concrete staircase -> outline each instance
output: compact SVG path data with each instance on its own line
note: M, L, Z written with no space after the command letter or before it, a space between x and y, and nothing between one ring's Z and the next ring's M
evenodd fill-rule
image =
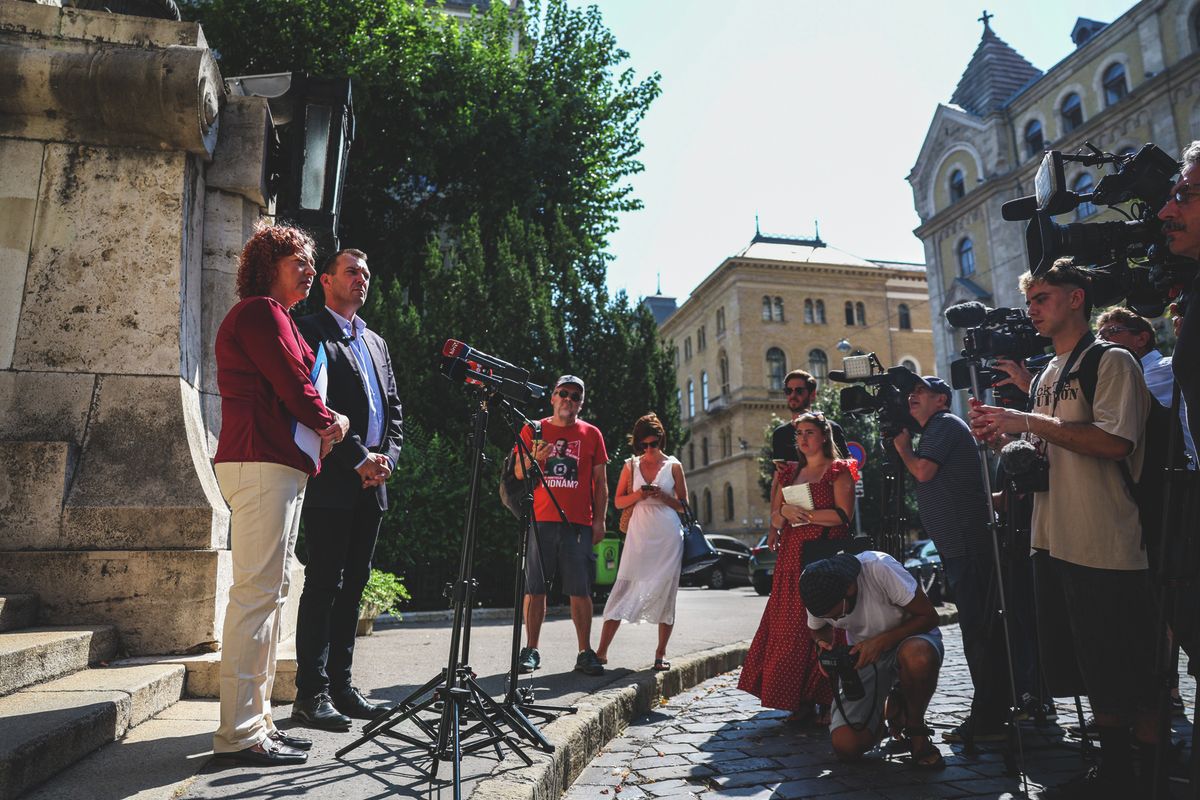
M184 693L185 667L167 659L145 658L115 661L121 647L116 630L110 625L76 626L36 626L38 602L32 595L0 595L0 800L11 800L106 744L122 738L128 731L179 701Z

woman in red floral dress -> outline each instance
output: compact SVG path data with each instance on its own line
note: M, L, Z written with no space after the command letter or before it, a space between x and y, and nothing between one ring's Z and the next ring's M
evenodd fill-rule
M803 543L826 536L830 539L849 538L848 524L854 509L854 483L858 476L855 461L838 459L829 421L819 412L809 412L795 420L799 462L786 462L778 466L778 487L808 483L811 493L813 510L783 502L782 489L772 496L772 526L780 532L769 537L768 546L778 551L772 590L742 671L739 688L758 697L764 706L793 712L790 721L807 722L814 718L814 705L820 707L816 722L828 725L828 709L832 699L831 684L818 667L815 646L807 632L807 612L799 593L799 580L803 567Z

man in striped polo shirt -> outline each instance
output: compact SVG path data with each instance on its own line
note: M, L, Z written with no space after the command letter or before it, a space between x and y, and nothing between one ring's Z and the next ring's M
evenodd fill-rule
M937 376L920 377L908 400L910 412L922 429L917 450L913 450L911 433L904 429L892 440L898 454L915 479L918 508L923 527L936 544L943 565L945 578L957 605L965 655L975 690L970 717L958 727L943 734L944 741L1003 741L1008 707L1005 657L999 617L998 590L987 515L987 501L975 442L966 423L949 411L952 388Z

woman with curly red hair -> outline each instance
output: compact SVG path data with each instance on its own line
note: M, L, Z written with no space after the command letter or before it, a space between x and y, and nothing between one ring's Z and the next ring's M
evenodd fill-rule
M807 611L800 594L799 579L803 568L805 543L820 538L849 539L849 523L854 511L854 483L858 475L855 461L842 459L834 443L831 422L820 412L808 412L795 419L797 462L784 462L779 468L779 483L785 490L773 495L771 527L779 530L778 538L773 537L768 544L779 552L773 580L773 588L745 662L738 688L757 696L764 706L793 712L790 721L829 724L829 706L833 699L830 681L818 668L815 645L807 631ZM798 504L787 502L788 488L797 487Z
M283 734L275 728L270 709L280 617L288 592L293 554L306 482L321 467L296 443L295 426L299 422L319 433L321 458L347 433L349 419L327 408L309 378L316 359L287 311L307 296L314 280L313 241L304 232L290 226L261 224L246 244L240 258L236 284L241 300L228 312L218 331L215 344L218 386L222 401L222 423L213 467L223 496L230 507L233 579L224 621L220 678L220 724L213 741L216 755L258 765L292 764L305 762L312 741Z

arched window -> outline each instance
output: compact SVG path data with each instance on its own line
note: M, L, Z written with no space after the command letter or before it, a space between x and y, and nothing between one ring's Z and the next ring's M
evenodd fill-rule
M1040 121L1035 119L1030 121L1026 126L1024 134L1027 152L1027 157L1032 157L1040 155L1044 152L1044 137L1042 125Z
M1114 105L1128 94L1128 87L1126 79L1126 71L1124 65L1120 63L1114 63L1104 70L1102 84L1106 107Z
M707 411L709 407L709 386L707 372L702 370L701 375L701 389L702 409Z
M706 524L711 524L713 520L713 509L712 496L710 490L706 488L703 493L704 511L704 520Z
M765 321L770 321L772 313L771 300L769 296L763 296L762 301L762 319Z
M863 302L857 302L855 305L856 317L856 321L859 326L866 326L865 309Z
M1060 108L1063 124L1063 128L1064 132L1070 132L1083 125L1083 112L1081 100L1077 93L1072 92L1065 97Z
M901 361L901 366L905 367L914 373L919 374L919 366L916 362L911 359L905 359Z
M684 347L684 356L685 360L690 360L692 356L692 343L690 335L689 337L685 338Z
M845 318L845 324L848 326L854 326L854 313L853 304L849 301L847 301L844 306Z
M734 498L733 489L731 485L726 482L724 492L725 502L724 515L725 521L732 521L734 518Z
M682 390L677 387L677 405L679 412L680 417L682 418L684 414L683 399Z
M804 323L811 324L815 322L814 313L814 305L812 299L805 299L804 304Z
M703 437L701 445L701 454L702 464L706 467L709 463L709 441L708 437Z
M1075 181L1072 186L1072 190L1078 194L1090 194L1094 189L1095 183L1090 173L1082 173ZM1090 202L1083 202L1077 207L1076 214L1076 219L1081 220L1094 215L1097 211L1096 207Z
M966 277L975 273L975 259L972 240L968 237L961 240L957 248L957 253L960 275Z
M768 387L771 390L782 390L784 387L784 378L787 372L785 355L781 349L773 347L767 351L766 356Z
M949 176L949 185L950 201L953 202L960 200L965 196L965 176L961 169L954 169Z
M776 296L774 299L774 320L778 322L784 321L784 310L783 301L781 297Z
M825 304L824 304L823 300L816 300L816 322L819 324L826 324Z
M809 353L808 357L809 361L809 371L817 380L823 380L827 378L828 372L828 357L824 351L820 349L812 349Z
M693 381L689 378L687 384L688 406L688 417L691 418L695 416L695 394Z
M912 327L910 310L907 304L900 304L898 307L899 328L903 330L911 330Z
M723 308L719 308L716 313L716 330L718 337L725 332L725 313Z
M730 392L729 387L729 363L727 354L722 350L719 356L720 391L722 396L728 396Z

